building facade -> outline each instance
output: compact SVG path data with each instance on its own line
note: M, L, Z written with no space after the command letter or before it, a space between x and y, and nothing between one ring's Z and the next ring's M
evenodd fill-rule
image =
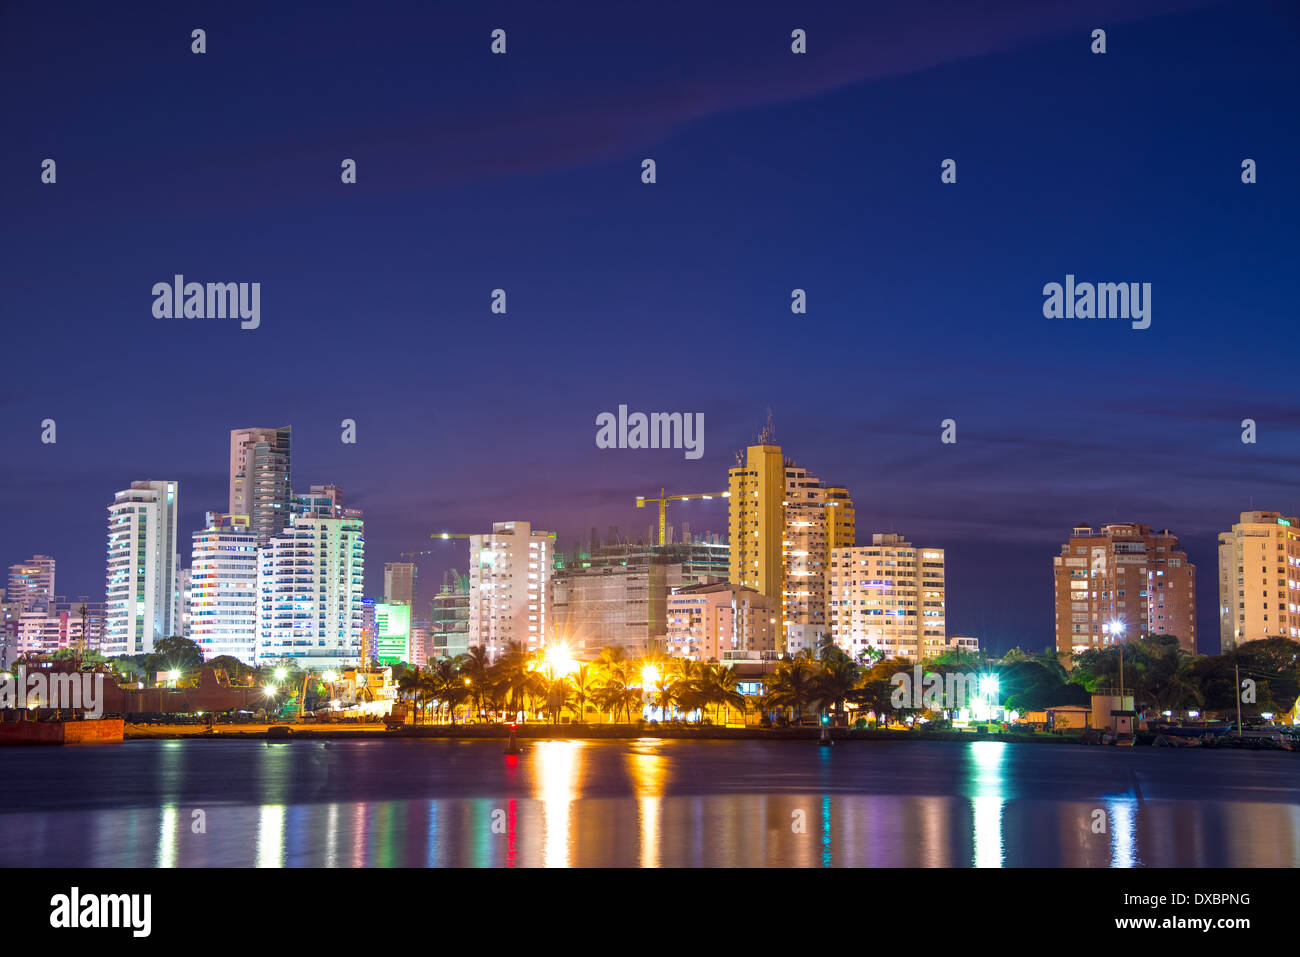
M469 577L449 569L444 576L443 586L431 601L430 634L427 656L430 660L454 658L467 653L469 648L469 622L470 606Z
M98 651L102 648L105 619L105 602L90 600L86 595L70 601L57 596L50 601L43 598L29 600L16 616L13 647L17 654L34 654L47 655L62 649L77 649L81 651Z
M270 539L258 554L258 610L256 660L259 664L290 658L301 668L336 669L358 663L362 646L364 570L364 523L361 518L295 515L283 533Z
M783 599L784 573L783 543L785 531L785 470L781 447L773 445L759 445L747 447L745 465L729 470L729 582L755 589L768 597L780 609Z
M946 585L944 549L929 547L917 548L898 534L874 534L870 545L834 549L831 553L828 593L832 640L842 651L856 658L871 648L887 657L903 657L917 661L946 648Z
M384 592L385 600L389 603L403 603L409 605L414 605L415 584L417 579L417 569L415 563L405 562L385 563L384 570Z
M1062 657L1116 642L1161 635L1175 635L1185 652L1197 652L1195 567L1188 560L1177 539L1168 529L1153 533L1148 526L1134 523L1115 523L1095 529L1085 525L1076 526L1054 561L1056 651Z
M411 605L404 602L396 603L376 603L374 607L376 642L376 655L381 665L393 665L401 662L413 663L411 643L412 628Z
M286 527L290 516L291 480L291 427L280 428L251 428L232 430L230 434L229 497L228 515L246 515L260 546Z
M1279 636L1300 641L1300 557L1300 518L1270 511L1249 511L1240 513L1239 521L1218 536L1219 614L1221 650L1227 651L1249 641Z
M499 522L493 524L492 533L470 536L469 607L469 645L483 648L494 659L516 642L524 651L535 651L542 647L548 635L550 588L555 546L555 533L533 530L528 522Z
M668 595L679 586L726 580L729 571L728 546L717 541L702 540L676 542L662 546L637 543L595 544L558 556L553 574L552 635L579 653L594 653L605 647L622 647L628 654L641 655L665 649Z
M177 536L178 482L140 481L115 494L114 501L109 507L106 589L106 620L103 650L106 655L133 655L153 652L155 642L177 633Z
M667 651L670 656L717 663L733 655L776 653L780 632L778 603L755 589L725 581L679 587L667 599Z
M35 555L27 561L10 566L7 587L3 593L5 601L26 607L37 601L53 602L55 595L55 560L51 557L43 555Z
M826 589L832 549L854 546L856 539L856 524L853 503L846 488L826 485L792 462L785 465L785 528L783 539L784 582L782 596L782 621L786 653L794 654L805 649L815 650L821 638L830 633Z
M192 533L190 581L190 638L200 646L205 660L228 654L251 666L255 661L258 601L258 546L247 516L208 512L204 529Z

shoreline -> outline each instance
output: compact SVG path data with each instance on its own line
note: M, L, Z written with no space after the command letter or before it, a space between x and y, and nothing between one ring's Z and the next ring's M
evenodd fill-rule
M217 726L210 731L205 725L126 725L124 740L170 740L177 739L230 740L429 739L507 741L510 731L505 725L405 726L388 730L382 725L332 726L286 725ZM537 723L517 726L516 735L519 740L635 740L639 739L737 741L762 740L817 741L821 728L644 728L633 725L549 725ZM1029 744L1080 744L1079 736L1060 736L1018 732L1000 732L984 735L959 731L914 732L907 730L863 729L831 729L830 736L836 743L880 741L994 741Z

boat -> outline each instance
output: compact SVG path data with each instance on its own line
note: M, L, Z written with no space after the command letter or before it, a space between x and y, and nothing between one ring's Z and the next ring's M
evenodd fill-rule
M1203 746L1204 742L1200 737L1195 737L1176 735L1169 735L1162 733L1158 733L1155 738L1152 744L1154 746L1164 746L1180 748L1193 748Z

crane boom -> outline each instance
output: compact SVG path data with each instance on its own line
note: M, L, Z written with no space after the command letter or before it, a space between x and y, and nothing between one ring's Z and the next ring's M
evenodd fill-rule
M662 487L659 497L637 496L635 503L637 508L642 508L648 503L653 502L658 503L659 513L659 545L666 545L666 508L668 503L672 501L686 501L695 499L704 500L710 500L716 497L726 498L730 496L730 491L706 493L685 493L668 495Z

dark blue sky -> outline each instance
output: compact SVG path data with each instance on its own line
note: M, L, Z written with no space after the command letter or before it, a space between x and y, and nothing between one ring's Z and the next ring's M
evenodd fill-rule
M228 429L293 424L295 486L336 482L367 515L368 592L382 590L382 565L438 529L481 531L493 520L528 519L569 539L612 525L639 534L654 516L631 508L636 493L716 489L771 407L786 454L855 495L860 537L892 529L949 551L949 628L1001 649L1051 643L1051 560L1073 524L1132 520L1175 530L1199 566L1201 649L1217 649L1215 535L1251 504L1295 513L1300 440L1294 348L1300 14L1289 2L925 2L902 4L748 4L723 12L706 5L327 3L293 14L251 3L90 6L8 3L0 13L0 216L4 320L0 386L0 565L43 551L58 558L60 592L102 594L106 504L133 478L179 479L185 528L224 505ZM153 319L150 287L178 272L195 281L261 281L262 324ZM1070 272L1082 280L1152 282L1152 325L1042 318L1042 286ZM704 412L705 455L595 448L595 417L623 403L634 410ZM684 506L672 520L725 533L724 507ZM466 548L448 543L446 560L425 564L426 593ZM508 316L489 314L492 288L508 290ZM508 55L488 54L494 27L508 30ZM338 182L343 157L358 160L358 185ZM1241 418L1259 421L1258 445L1240 443ZM809 54L789 53L792 28L808 30ZM942 418L958 420L958 444L939 444ZM809 314L790 314L792 288L808 290ZM358 445L339 442L341 418L358 421ZM1108 30L1107 55L1089 53L1092 28ZM38 181L43 158L57 159L58 185ZM39 443L42 418L58 421L57 445ZM1244 157L1259 162L1258 185L1239 182ZM207 55L190 54L192 28L207 29ZM958 184L941 185L939 163L957 159ZM658 161L658 184L639 182L644 156Z

